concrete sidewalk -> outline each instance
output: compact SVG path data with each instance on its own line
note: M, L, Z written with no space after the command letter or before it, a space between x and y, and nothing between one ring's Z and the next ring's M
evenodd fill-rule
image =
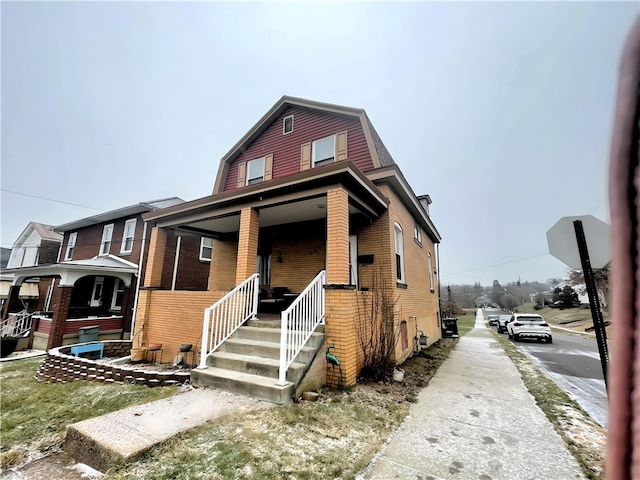
M514 365L486 327L482 313L479 309L474 329L464 336L429 384L419 395L418 400L401 426L388 441L360 478L369 479L465 479L474 480L559 479L564 480L584 478L580 468L560 437L525 387Z

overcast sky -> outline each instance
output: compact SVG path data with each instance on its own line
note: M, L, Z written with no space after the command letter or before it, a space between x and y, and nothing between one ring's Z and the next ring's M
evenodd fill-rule
M564 275L566 267L548 254L545 232L562 216L592 214L608 222L606 177L620 49L639 7L636 1L625 3L157 3L3 2L1 6L2 196L1 244L9 248L30 220L56 225L138 202L171 196L190 200L210 194L220 159L283 94L364 109L416 193L432 196L431 216L441 234L440 273L444 284L545 279Z

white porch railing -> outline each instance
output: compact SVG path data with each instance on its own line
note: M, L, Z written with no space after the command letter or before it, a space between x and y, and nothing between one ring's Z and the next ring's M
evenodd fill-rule
M0 323L0 336L5 336L20 337L31 330L33 315L37 314L40 312L29 313L25 310L11 314L5 320Z
M207 369L206 360L208 355L213 352L247 320L251 318L256 318L259 299L259 274L256 273L235 288L210 307L204 310L201 357L198 369Z
M317 327L324 322L325 314L324 289L323 287L326 281L326 272L322 270L306 288L286 310L281 313L281 334L280 355L279 378L277 384L281 386L286 384L286 374L289 367Z

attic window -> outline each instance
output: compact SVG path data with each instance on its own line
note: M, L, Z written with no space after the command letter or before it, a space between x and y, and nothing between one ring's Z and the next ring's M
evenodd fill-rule
M283 134L287 134L292 132L293 131L293 127L294 119L293 115L292 115L285 117L283 120Z

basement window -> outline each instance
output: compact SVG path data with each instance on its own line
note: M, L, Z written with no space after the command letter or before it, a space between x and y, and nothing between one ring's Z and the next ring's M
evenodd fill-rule
M292 115L285 117L283 120L283 134L285 135L292 132L293 130L294 119L293 115Z

